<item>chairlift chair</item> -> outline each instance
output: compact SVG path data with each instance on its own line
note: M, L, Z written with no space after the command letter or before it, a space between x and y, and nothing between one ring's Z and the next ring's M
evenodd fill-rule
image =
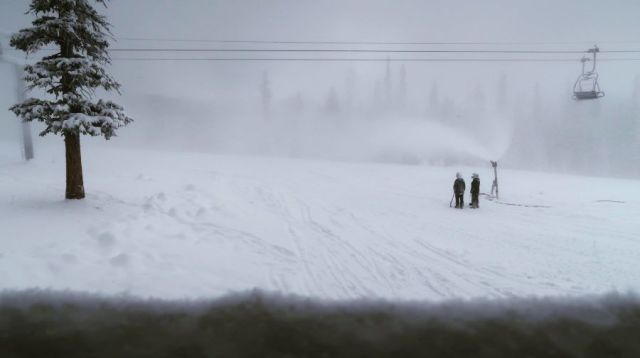
M596 71L596 55L599 51L599 49L596 45L593 49L589 49L587 52L593 54L593 60L589 59L584 55L581 60L582 66L582 72L575 82L573 90L573 98L577 100L584 100L597 99L605 95L603 91L601 91L598 81L599 74ZM590 71L585 71L586 63L590 61L593 61L593 66Z

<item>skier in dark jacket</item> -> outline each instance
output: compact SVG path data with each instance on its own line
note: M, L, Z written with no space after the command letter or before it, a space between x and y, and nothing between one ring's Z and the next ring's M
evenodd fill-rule
M456 200L456 207L461 209L465 206L463 204L464 200L465 182L460 173L456 173L456 179L454 182L453 189Z
M479 202L480 182L479 175L475 172L472 176L471 188L470 191L472 199L471 200L471 208L479 208Z

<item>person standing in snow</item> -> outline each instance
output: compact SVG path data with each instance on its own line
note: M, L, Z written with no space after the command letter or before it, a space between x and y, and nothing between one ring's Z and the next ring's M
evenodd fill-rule
M480 181L479 176L477 173L473 173L472 175L471 190L470 188L471 198L471 208L479 208L479 203Z
M465 182L460 173L458 173L460 172L456 173L456 178L454 182L453 189L456 201L456 208L462 209L464 206L463 202L464 202L463 198L465 189Z

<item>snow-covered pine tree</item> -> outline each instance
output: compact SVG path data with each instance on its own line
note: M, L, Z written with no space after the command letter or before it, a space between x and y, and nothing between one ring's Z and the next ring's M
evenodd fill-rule
M45 129L40 133L41 137L49 133L62 135L65 141L66 161L66 199L81 199L85 197L81 159L80 134L95 136L103 135L107 140L114 135L117 129L130 123L132 119L125 114L122 107L110 101L93 101L95 90L118 91L120 86L103 68L111 62L107 50L110 23L96 11L89 0L32 0L27 13L36 16L31 27L21 30L11 38L11 46L30 54L48 45L55 45L59 51L52 55L44 57L35 64L25 67L25 78L29 89L41 88L48 94L45 99L31 98L11 107L12 111L25 121L39 121L45 123ZM92 0L106 7L107 0Z
M400 74L398 94L398 105L401 110L405 109L407 93L407 84L406 69L404 64L402 64L400 70Z
M260 86L260 90L262 101L263 117L268 118L270 112L272 95L271 90L271 84L268 71L263 72L262 80Z

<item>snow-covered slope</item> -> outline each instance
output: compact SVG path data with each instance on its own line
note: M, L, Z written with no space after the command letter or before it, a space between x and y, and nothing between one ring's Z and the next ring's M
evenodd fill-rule
M472 171L480 172L483 193L490 190L491 168L450 168L313 161L117 149L86 146L83 154L87 199L80 202L63 202L64 166L61 146L42 152L35 162L25 164L2 154L0 161L0 289L17 289L35 287L174 298L214 296L254 288L328 298L376 297L411 299L431 299L536 295L571 295L640 289L640 181L579 177L501 170L501 193L503 202L536 206L513 206L481 199L480 210L457 210L448 208L454 171L460 170L468 180Z

